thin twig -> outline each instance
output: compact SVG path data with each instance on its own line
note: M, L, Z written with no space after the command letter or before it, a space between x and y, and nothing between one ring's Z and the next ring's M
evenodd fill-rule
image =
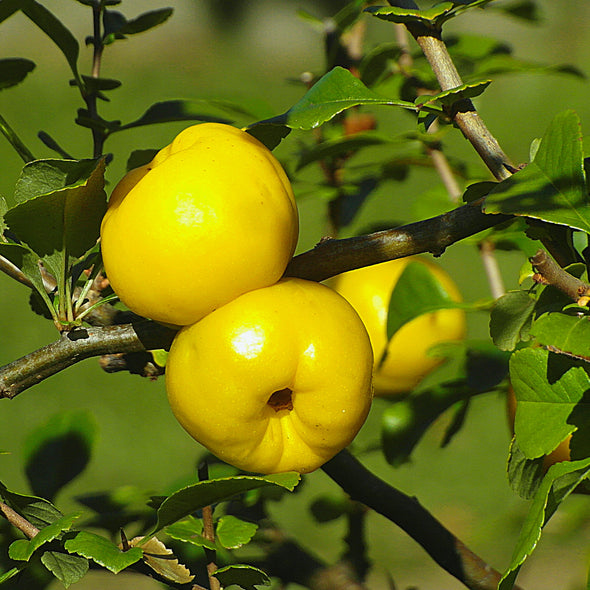
M3 502L0 500L0 512L7 520L11 524L18 529L30 539L37 535L39 533L39 529Z
M406 495L377 477L369 471L345 449L322 467L324 472L355 500L363 503L396 524L424 548L439 565L471 590L496 590L501 577L500 573L495 570L469 549L437 520L416 499ZM514 590L519 590L515 585Z
M541 249L534 256L530 258L530 262L538 274L537 276L533 277L536 281L544 284L551 285L564 293L574 301L582 305L587 305L590 300L590 285L584 282L572 275L562 268L549 256L547 252Z
M216 550L203 547L207 564L206 566L209 580L210 590L221 590L220 580L214 575L217 570L216 555ZM215 542L215 532L213 520L213 508L210 504L202 508L203 534L204 538L211 542ZM198 467L198 476L200 481L204 481L209 479L208 466L205 461Z

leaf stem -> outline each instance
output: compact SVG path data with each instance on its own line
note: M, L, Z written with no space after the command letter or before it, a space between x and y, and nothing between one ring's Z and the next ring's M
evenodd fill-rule
M40 530L2 501L0 501L0 513L5 517L8 522L18 529L30 539L37 535Z
M217 570L216 557L216 550L203 547L207 563L207 571L209 580L210 590L221 590L221 586L219 581L214 575ZM211 504L202 508L203 532L203 537L209 541L215 542L215 533L213 519L213 509ZM198 471L199 481L209 480L208 465L206 461L199 465Z
M6 120L0 114L0 131L9 142L24 162L25 164L36 159L35 157L25 145Z

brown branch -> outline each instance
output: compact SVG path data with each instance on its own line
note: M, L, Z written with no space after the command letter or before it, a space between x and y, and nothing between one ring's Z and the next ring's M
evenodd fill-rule
M534 279L544 284L551 285L563 292L574 301L582 305L587 305L590 298L590 285L584 282L572 275L562 268L543 250L538 250L536 254L530 258L530 262L538 274Z
M368 470L355 458L345 449L321 468L327 475L355 500L363 503L397 525L424 548L431 557L444 569L471 590L496 590L501 577L500 573L492 568L468 548L449 531L414 498L408 496L377 477ZM514 590L519 590L515 585Z
M126 353L168 347L177 331L146 320L140 323L92 328L78 328L61 334L60 339L3 367L0 371L0 398L13 398L21 392L47 378L84 359L109 353Z
M429 252L439 257L447 247L467 237L511 219L508 215L489 215L481 212L481 201L475 201L444 214L397 228L361 236L343 239L327 239L322 241L313 249L295 257L286 269L285 275L320 281L349 270L411 255Z
M3 502L0 500L0 513L5 517L8 522L18 529L30 539L37 535L39 533L39 529Z

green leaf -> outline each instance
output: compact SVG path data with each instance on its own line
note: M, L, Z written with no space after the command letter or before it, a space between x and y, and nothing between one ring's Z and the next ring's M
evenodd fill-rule
M459 306L451 297L425 264L418 262L411 262L405 267L397 282L390 297L387 321L387 333L388 341L404 324L421 315L441 309L458 307Z
M32 490L37 494L44 497L53 498L61 488L83 472L89 460L96 435L96 423L91 413L87 411L71 411L54 415L48 422L33 430L26 440L24 453L26 458L26 473Z
M501 213L525 216L569 227L590 233L590 208L588 201L583 161L582 138L578 116L572 111L565 111L555 117L543 137L533 161L527 166L499 184L489 193L484 202L484 212L489 213Z
M508 465L508 478L512 489L524 499L531 499L537 491L545 473L543 463L545 457L541 457L534 459L527 459L519 448L515 439L513 439L510 449Z
M71 585L80 580L87 572L89 568L88 561L84 558L55 551L46 551L41 557L41 561L46 568L67 588Z
M172 538L183 542L187 542L197 546L204 547L213 550L217 549L215 542L208 540L202 535L203 529L203 525L201 520L189 515L189 516L166 527L166 533Z
M492 81L490 80L485 80L462 85L434 95L422 95L417 98L415 102L418 105L425 105L434 102L438 102L446 106L449 106L460 100L470 99L478 96L482 94Z
M590 473L590 459L573 462L561 462L554 465L549 469L538 490L534 497L524 522L508 569L505 573L498 587L499 590L511 590L519 570L522 565L538 544L543 527L555 512L559 505Z
M27 75L35 68L35 63L27 59L21 58L7 58L3 59L0 59L0 90L14 86L22 82Z
M275 485L292 491L300 480L300 474L292 472L288 472L264 476L239 476L203 481L184 488L166 498L157 511L157 523L148 536L152 536L165 527L177 521L206 506L226 500L237 494L269 485Z
M590 456L590 442L583 438L584 433L590 432L590 406L587 393L590 389L590 364L539 348L527 348L513 353L510 362L510 377L517 401L515 424L516 439L521 450L528 459L534 459L550 453L569 435L573 433L571 443L573 459ZM574 446L574 438L580 446ZM574 447L579 456L574 456Z
M181 584L186 584L195 578L188 569L176 559L172 551L156 538L151 538L145 542L143 537L137 537L130 542L131 545L141 544L143 549L143 558L145 563L153 570L166 579Z
M34 552L47 543L59 537L63 531L67 531L72 527L74 522L80 517L82 513L75 513L75 514L64 516L43 528L30 540L20 539L11 544L9 550L9 555L11 559L19 561L29 561Z
M490 319L490 333L494 344L504 351L513 351L519 342L528 339L528 335L536 302L526 291L511 291L500 297L496 302L491 312Z
M9 228L23 242L36 253L50 273L56 278L60 295L64 301L67 293L65 287L71 266L92 247L96 244L99 234L101 220L106 210L106 195L104 191L104 159L75 161L53 160L37 160L26 165L17 183L15 198L18 204L7 212L4 217Z
M223 547L227 549L236 549L246 544L252 539L258 528L257 524L244 521L231 515L221 516L217 524L216 531L216 538Z
M229 119L203 112L203 107L208 106L208 101L186 100L169 100L155 103L148 108L143 115L136 120L118 127L112 130L114 132L141 126L162 123L178 121L192 121L215 122L230 124L231 122Z
M550 347L551 351L570 355L590 361L590 317L585 315L569 315L565 313L554 312L543 315L536 320L531 330L531 335L541 344Z
M245 590L257 590L256 586L265 585L270 585L271 581L268 575L260 569L247 565L230 565L218 569L213 575L218 579L223 588L233 585L237 585Z
M64 55L77 82L81 84L81 80L78 73L77 66L77 62L79 54L79 46L77 41L73 35L63 24L58 18L45 7L34 0L22 0L22 11L31 20L54 42Z
M405 24L418 24L429 27L439 27L444 22L444 18L452 12L455 2L442 2L431 8L426 10L410 8L371 6L364 10L377 18L391 22Z
M22 567L15 567L9 570L8 570L0 575L0 584L8 580L16 575L21 571Z
M137 34L148 30L162 24L169 19L173 12L173 8L161 8L144 13L133 19L127 20L125 24L118 32L121 34L126 35Z
M55 506L45 499L33 496L29 496L16 493L9 490L0 482L0 497L14 510L23 516L37 528L43 528L54 522L58 521L64 516Z
M112 572L116 574L136 562L142 559L143 554L141 549L137 548L131 548L127 551L121 551L117 546L107 539L103 537L87 531L80 531L76 536L66 541L64 546L67 551L91 560Z
M344 110L358 105L381 105L398 106L416 111L416 106L410 102L392 99L381 96L368 88L348 70L338 66L333 69L316 82L300 101L283 114L254 124L249 128L254 128L259 125L274 125L285 126L292 129L301 129L308 130L319 126L328 121Z
M126 170L129 171L132 169L142 166L151 162L159 150L157 149L146 149L142 150L134 150L130 155L127 161L126 166Z

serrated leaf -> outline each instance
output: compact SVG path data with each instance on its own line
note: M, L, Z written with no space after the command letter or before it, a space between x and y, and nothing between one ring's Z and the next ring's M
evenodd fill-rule
M226 500L237 494L269 485L275 485L292 491L300 480L300 474L292 472L287 472L265 476L237 476L203 481L184 488L178 491L165 499L157 510L157 523L148 536L152 536L165 527L181 519L206 506Z
M101 221L106 209L106 195L104 191L104 159L76 161L52 160L37 160L26 165L17 184L15 196L18 204L5 214L5 221L12 232L41 258L47 270L56 278L60 295L65 293L65 284L71 266L97 242Z
M542 529L555 512L559 505L590 473L590 458L582 461L557 463L550 468L538 489L531 504L514 551L512 556L511 563L499 584L498 590L511 590L520 568L536 547L540 538Z
M143 550L143 560L150 568L166 579L179 584L186 584L192 581L194 577L188 569L176 559L172 551L156 538L151 538L145 542L143 537L136 537L128 543L133 547L139 544Z
M209 549L214 550L217 548L215 542L208 540L202 535L203 527L202 521L192 516L187 517L166 527L166 532L171 538Z
M31 432L25 441L26 473L32 490L41 497L53 498L61 488L72 480L84 470L90 458L92 448L96 435L96 423L91 413L87 411L73 411L56 414L46 422Z
M231 515L221 516L217 524L216 531L216 537L219 543L226 549L236 549L248 543L257 531L258 525L254 523L244 521Z
M515 424L516 439L521 450L528 459L534 459L550 453L569 435L573 433L572 438L580 438L583 443L583 433L590 431L590 405L587 398L587 393L590 389L590 364L539 348L526 348L513 353L510 362L510 377L517 401ZM589 442L585 441L577 451L583 457L590 455Z
M80 531L76 536L66 541L64 546L67 551L91 560L112 572L116 574L136 562L142 559L143 555L142 550L138 548L132 548L127 551L120 550L117 546L107 539L103 537L87 531Z
M569 315L565 313L554 312L542 315L535 321L530 333L540 344L550 347L552 351L577 357L590 361L590 317L585 315Z
M72 584L80 580L87 572L89 568L88 561L81 557L54 551L46 551L41 557L41 561L46 568L67 588Z
M410 262L404 269L394 287L389 303L387 322L387 337L389 341L399 329L408 322L421 315L442 309L454 308L460 306L451 297L425 264L417 262Z
M475 98L484 92L491 82L491 80L485 80L462 85L434 95L422 95L417 98L415 102L419 105L425 105L431 102L438 102L446 106L451 105L460 100Z
M543 137L533 161L528 165L497 185L485 198L483 210L487 213L501 213L525 216L569 227L590 233L590 215L583 162L582 138L578 116L572 111L565 111L555 117Z
M32 496L23 495L9 490L0 482L0 497L14 510L23 516L37 528L43 528L63 517L63 515L55 506L45 499Z
M348 108L361 105L381 105L398 106L416 111L416 107L412 102L396 100L381 96L368 88L348 70L339 66L334 68L315 83L309 91L292 107L284 113L275 117L256 123L249 128L253 129L260 125L277 125L295 129L309 130L319 126Z
M207 101L185 100L171 100L154 103L136 120L113 129L113 132L124 130L136 127L160 123L179 121L191 121L214 122L229 124L232 122L229 119L203 112L203 107L207 107Z
M527 459L519 448L515 439L513 439L511 444L508 465L508 478L511 488L524 499L531 499L537 491L544 475L543 462L544 458L540 457L536 459Z
M21 8L24 14L31 20L48 36L64 55L76 80L81 82L77 68L77 62L79 54L79 46L77 40L65 25L52 13L46 8L34 0L22 0L21 4Z
M511 291L500 297L496 302L490 314L490 334L495 345L503 351L512 351L520 341L527 339L535 306L535 300L526 291Z
M59 537L61 533L70 529L75 521L80 517L82 513L75 513L75 514L64 516L50 524L40 529L36 535L29 540L20 539L11 544L9 550L9 555L11 559L21 561L28 561L36 550L37 550L45 544Z
M250 565L230 565L218 569L213 575L218 579L222 587L227 587L232 585L236 585L246 590L257 590L256 586L265 585L270 585L270 577L263 571Z
M36 67L34 62L30 60L22 58L7 58L3 59L0 59L0 90L14 86L22 82L27 75Z

